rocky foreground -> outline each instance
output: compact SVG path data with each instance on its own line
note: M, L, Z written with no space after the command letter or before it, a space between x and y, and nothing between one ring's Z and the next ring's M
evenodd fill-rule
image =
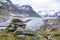
M60 20L59 22L60 18L58 17L57 19L53 19L45 20L45 25L41 26L40 29L35 30L37 31L32 31L32 30L28 28L27 30L26 28L26 24L21 20L17 19L13 19L10 24L6 29L1 29L0 32L0 40L9 40L7 39L12 40L60 40L60 25L59 27L60 23Z
M32 29L26 29L26 24L23 23L23 21L17 19L13 19L11 22L11 24L5 29L0 30L0 35L1 33L0 38L0 40L9 40L7 39L12 40L40 40L38 37L37 32L35 31L30 30Z

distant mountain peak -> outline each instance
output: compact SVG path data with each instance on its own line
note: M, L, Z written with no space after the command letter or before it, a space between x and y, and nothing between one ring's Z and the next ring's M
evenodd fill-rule
M27 10L31 10L33 8L29 5L24 5L22 6L21 7L21 8Z
M19 8L22 8L20 10L23 12L21 13L29 16L32 17L39 17L41 16L37 14L30 5L23 5Z
M37 14L30 5L23 5L19 7L18 7L15 5L9 0L1 0L0 3L1 1L0 5L1 3L6 9L15 13L16 14L20 15L20 14L30 17L39 17L41 16Z

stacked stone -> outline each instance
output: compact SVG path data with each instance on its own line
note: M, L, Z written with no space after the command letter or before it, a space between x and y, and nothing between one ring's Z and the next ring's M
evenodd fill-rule
M22 23L24 22L18 19L13 19L8 27L8 30L13 31L15 31L18 27L25 28L26 26L26 24Z

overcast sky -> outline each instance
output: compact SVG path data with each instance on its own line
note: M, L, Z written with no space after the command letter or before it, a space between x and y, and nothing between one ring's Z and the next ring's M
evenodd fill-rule
M52 10L50 9L54 10L58 10L59 12L60 8L59 10L60 6L59 3L60 5L60 0L11 0L14 4L25 5L31 5L36 12L40 11L41 10L50 10L48 9Z

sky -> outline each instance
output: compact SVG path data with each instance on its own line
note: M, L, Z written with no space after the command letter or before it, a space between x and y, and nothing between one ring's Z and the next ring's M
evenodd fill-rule
M60 5L58 4L60 4L60 0L10 0L14 3L12 4L19 4L20 6L23 5L28 5L32 6L33 9L37 12L41 10L51 10L60 11L59 7L60 9Z

